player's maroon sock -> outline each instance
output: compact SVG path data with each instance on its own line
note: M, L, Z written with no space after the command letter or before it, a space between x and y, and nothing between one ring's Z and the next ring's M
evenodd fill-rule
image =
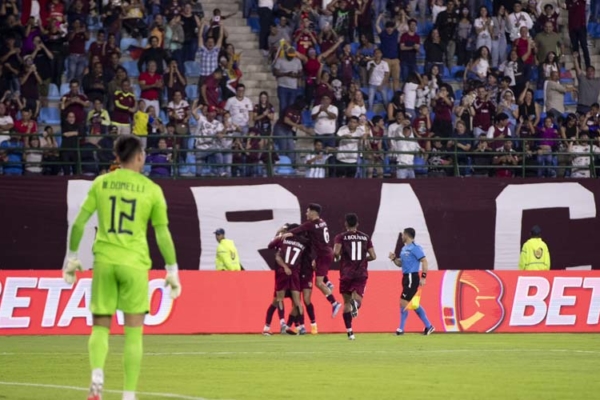
M332 304L334 304L336 302L335 298L333 294L331 294L326 297L328 301Z
M308 315L311 322L311 324L315 324L316 322L314 307L312 303L307 305L306 306L306 311Z
M329 281L327 274L325 277L324 275L323 281L326 285Z
M284 303L283 301L279 303L277 308L279 319L281 320L285 319L285 312Z
M276 309L276 307L272 305L270 305L267 311L265 324L268 325L270 325L272 320L272 318Z
M350 312L344 312L343 315L344 323L347 330L351 330L352 328L352 317Z
M303 326L305 321L304 320L304 314L299 314L296 318L296 322L298 326Z
M296 316L295 316L291 314L288 317L287 325L288 327L292 327L294 322L295 322Z

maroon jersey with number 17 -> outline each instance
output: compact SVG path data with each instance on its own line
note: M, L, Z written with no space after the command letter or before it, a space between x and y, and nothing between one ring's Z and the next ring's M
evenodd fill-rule
M327 224L325 221L319 218L315 220L305 222L295 229L289 231L295 235L305 232L307 233L311 246L315 251L318 256L324 256L332 254L332 249L329 244L329 232Z
M334 244L341 244L340 271L340 280L368 278L368 271L367 273L368 263L367 258L368 252L373 246L369 235L359 231L347 231L337 235L334 240Z
M269 244L268 248L272 249L276 248L286 264L291 268L300 268L303 257L303 254L306 249L305 243L296 236L284 239L276 238Z

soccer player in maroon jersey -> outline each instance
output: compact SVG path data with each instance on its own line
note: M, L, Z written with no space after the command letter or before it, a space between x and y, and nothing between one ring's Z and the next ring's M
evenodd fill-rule
M304 317L300 294L300 267L302 258L302 254L306 249L307 240L303 236L298 234L292 236L284 235L278 235L268 246L269 249L278 249L275 258L278 267L275 271L275 282L276 300L283 303L285 296L287 290L291 291L292 301L299 314L296 317L299 327L298 333L302 335L306 333L303 321ZM298 224L291 224L288 228L297 228ZM263 329L263 333L268 332L268 327L265 325L266 331ZM288 333L296 334L293 330Z
M322 208L319 204L310 203L306 211L307 221L298 227L283 235L284 238L306 232L310 242L310 246L316 251L316 286L320 289L332 306L332 316L333 318L338 314L341 304L337 302L330 288L324 281L330 266L333 261L333 253L329 243L330 236L327 224L320 216Z
M368 262L376 259L376 255L370 237L366 234L358 230L358 218L356 214L351 213L346 215L345 222L346 231L337 235L334 240L334 252L335 258L340 260L340 293L342 294L344 302L344 308L343 317L349 340L356 340L352 328L352 319L358 317L358 311L361 306L368 277Z

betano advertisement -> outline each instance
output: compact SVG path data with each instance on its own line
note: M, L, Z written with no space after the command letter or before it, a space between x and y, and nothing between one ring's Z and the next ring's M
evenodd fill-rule
M502 271L464 270L432 271L428 276L421 303L439 332L598 332L600 313L600 271L562 271L538 273L525 273ZM274 279L274 272L249 272L229 273L206 271L182 271L181 276L184 290L181 297L173 302L164 286L163 273L159 271L150 271L150 283L151 310L146 319L145 332L150 334L259 333L264 323L265 313L272 298ZM0 271L0 335L85 334L90 332L91 318L89 311L91 272L82 273L74 286L68 285L62 279L59 271ZM356 332L392 332L398 327L401 272L373 271L370 275L361 313L354 323ZM344 332L341 315L332 320L330 306L320 293L314 293L313 298L320 332ZM423 327L415 314L409 317L407 331L420 331ZM121 332L122 316L117 315L113 327L115 332ZM334 284L338 282L337 272L333 271L331 277ZM290 310L290 303L286 299L286 311ZM274 326L278 326L275 315Z

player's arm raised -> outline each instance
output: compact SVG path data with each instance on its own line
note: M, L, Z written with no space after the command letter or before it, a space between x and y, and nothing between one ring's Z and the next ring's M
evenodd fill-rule
M284 261L279 252L277 252L275 258L277 264L283 268L285 272L288 276L292 274L292 271Z
M68 253L66 258L66 262L63 268L63 279L70 284L74 284L76 280L76 271L82 271L82 265L78 257L78 249L84 233L84 229L86 224L97 209L96 197L96 193L95 189L96 185L95 181L92 185L71 230Z
M162 190L158 188L157 198L153 206L151 217L152 222L155 232L156 241L162 256L166 264L165 268L167 272L165 279L165 286L169 286L171 290L171 298L175 299L180 296L182 289L178 274L178 264L177 266L175 247L168 226L167 205Z

